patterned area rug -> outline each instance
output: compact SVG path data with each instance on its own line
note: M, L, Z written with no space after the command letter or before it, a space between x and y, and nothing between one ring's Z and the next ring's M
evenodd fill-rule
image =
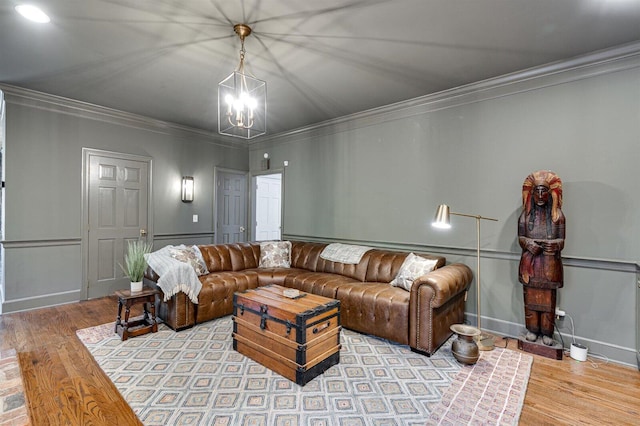
M136 337L123 342L115 335L113 323L78 331L78 336L145 425L343 425L423 425L442 420L442 424L453 424L447 407L458 408L456 395L477 399L486 393L475 386L481 381L477 376L486 374L486 369L462 367L452 358L449 341L432 358L415 354L406 346L343 329L340 362L302 387L232 350L232 317L225 317L177 333L162 324L157 333ZM516 391L507 399L521 402L514 414L502 418L517 422L526 386L526 379L519 395ZM499 356L497 360L501 371L512 369L515 365L505 364ZM457 382L461 388L451 397L447 397ZM469 377L464 381L457 378L466 370ZM519 373L513 370L510 380ZM496 350L490 354L511 351ZM441 409L441 400L446 402ZM461 415L455 424L460 424ZM505 410L500 408L498 416ZM473 390L466 390L472 384ZM438 416L430 419L432 413Z
M0 426L17 426L30 425L30 422L26 406L24 390L19 363L15 350L11 349L0 351Z
M428 424L451 426L465 424L488 425L517 425L522 408L533 360L531 355L515 351L498 348L489 352L481 352L481 357L474 366L464 366L456 377L438 405L433 409Z

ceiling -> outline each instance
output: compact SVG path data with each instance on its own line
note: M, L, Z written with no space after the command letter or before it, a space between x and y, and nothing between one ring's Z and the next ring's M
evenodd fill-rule
M4 0L0 6L0 83L27 88L201 129L217 132L217 84L238 67L240 43L232 24L248 23L254 31L245 41L245 68L258 78L267 82L268 134L276 134L342 116L606 48L640 40L640 0L324 0L320 1L272 0L33 0L52 18L49 24L34 24L21 17L12 9L20 1Z

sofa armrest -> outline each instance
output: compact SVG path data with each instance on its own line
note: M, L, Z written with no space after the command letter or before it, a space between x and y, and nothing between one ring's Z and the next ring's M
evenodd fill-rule
M429 355L433 354L452 334L449 327L453 324L462 322L464 318L464 313L466 293L473 279L473 274L470 268L463 264L450 264L429 273L415 280L410 293L409 310L409 345L412 350Z
M144 274L144 278L146 278L149 280L155 282L153 283L157 283L159 276L150 266L147 266L147 267Z
M143 278L144 285L159 291L160 295L156 299L155 308L157 317L161 319L165 324L176 331L195 326L197 306L191 302L186 294L182 292L173 295L166 301L164 301L164 294L161 288L157 285L158 275L152 268L148 267Z
M457 294L468 289L473 279L473 274L471 270L467 265L459 263L454 263L435 270L415 280L411 292L411 299L414 300L414 298L420 290L420 286L427 285L433 288L433 294L432 298L429 302L431 308L436 308L441 306Z

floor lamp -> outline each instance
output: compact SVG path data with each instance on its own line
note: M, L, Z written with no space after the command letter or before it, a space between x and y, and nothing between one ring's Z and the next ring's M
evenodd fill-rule
M451 212L449 206L441 203L438 208L432 226L439 228L448 229L451 227L450 222L450 215L469 217L476 219L476 223L477 245L476 249L477 261L476 273L477 295L477 328L482 332L481 323L481 294L480 279L481 275L480 264L480 224L481 220L485 220L498 221L496 219L475 215L466 214ZM479 350L490 350L494 349L494 342L492 337L487 335L481 334L477 340Z

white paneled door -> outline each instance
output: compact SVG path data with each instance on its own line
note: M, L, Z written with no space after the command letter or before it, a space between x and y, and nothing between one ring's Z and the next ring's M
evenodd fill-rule
M255 236L257 241L276 240L280 240L281 236L281 198L282 194L281 185L281 174L275 174L271 175L266 175L256 176L255 181L256 189L255 187L256 210Z
M141 238L146 240L148 231L148 206L149 162L108 155L89 154L88 163L88 236L87 279L88 283L87 298L100 297L111 294L118 289L128 288L130 280L124 274L119 265L124 263L124 257L127 247L127 242Z
M217 171L217 188L216 199L217 209L216 213L217 223L215 238L216 243L226 243L247 242L247 176L244 172Z

